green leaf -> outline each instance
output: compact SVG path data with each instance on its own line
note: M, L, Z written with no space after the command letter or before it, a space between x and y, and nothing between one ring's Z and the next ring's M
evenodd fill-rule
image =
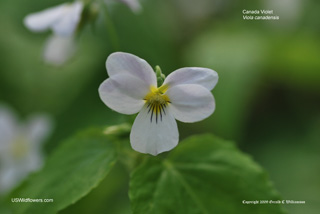
M211 135L200 135L183 140L178 147L170 153L166 159L162 160L158 158L150 158L135 170L132 175L129 194L134 214L148 213L149 214L165 214L169 213L182 214L219 214L223 213L238 214L255 214L284 213L280 205L272 204L267 204L249 205L243 204L243 200L249 201L254 200L280 200L279 196L268 179L267 175L262 168L253 162L251 158L237 150L233 143L219 139Z
M113 145L102 130L88 130L64 142L48 159L43 169L29 178L19 190L18 193L13 193L12 197L38 199L53 199L53 203L11 203L16 213L27 213L40 214L44 213L48 214L55 213L75 202L90 192L107 174L116 161L116 153Z
M100 183L98 188L93 189L90 193L74 204L59 212L59 214L104 214L102 213L111 214L130 214L131 212L130 202L128 196L128 192L129 174L126 167L118 161L116 165L113 167L104 180Z

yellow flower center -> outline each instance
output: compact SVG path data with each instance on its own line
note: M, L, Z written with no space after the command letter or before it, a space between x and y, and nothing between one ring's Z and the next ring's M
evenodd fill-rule
M163 113L165 116L166 112L165 109L169 103L171 103L168 96L164 94L167 90L168 89L168 85L162 85L161 87L157 88L153 86L151 86L150 91L145 97L144 99L146 102L148 110L148 115L149 113L151 114L150 119L151 124L152 122L154 114L156 123L158 123L158 117L162 122Z

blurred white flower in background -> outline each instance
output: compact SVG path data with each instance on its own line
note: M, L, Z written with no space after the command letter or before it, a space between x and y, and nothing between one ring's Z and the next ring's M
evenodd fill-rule
M60 65L64 63L73 55L75 48L73 38L81 19L81 14L83 10L83 3L80 1L76 1L72 3L65 3L61 5L50 8L40 12L30 14L25 17L24 22L25 26L30 30L34 32L43 32L50 29L53 31L53 35L48 40L45 46L44 53L44 60L49 63L55 65Z
M106 65L109 78L102 83L99 88L99 95L103 102L110 108L122 114L132 114L139 113L135 120L130 133L130 140L132 148L139 152L155 155L172 149L178 144L179 138L179 134L176 120L188 123L200 121L210 116L215 111L215 101L213 96L210 91L214 88L218 81L218 74L213 70L206 68L190 67L178 69L170 74L164 81L162 85L158 85L157 78L159 79L149 64L144 60L132 54L118 52L110 55L106 61Z
M43 32L49 30L53 30L53 35L49 37L44 48L44 52L43 55L44 61L50 64L58 66L62 65L74 55L76 47L75 45L74 38L75 34L79 27L83 25L83 22L96 20L95 19L98 14L99 10L97 2L93 1L89 1L84 3L81 1L75 1L72 3L66 3L46 9L45 10L27 15L24 19L24 25L33 32ZM141 6L138 0L116 0L125 4L134 12L137 13L141 11ZM105 3L101 4L112 4L113 0L104 0ZM85 20L82 20L82 13L84 13Z
M42 166L43 162L42 144L51 132L52 130L52 121L47 115L41 114L31 116L23 123L19 122L13 112L8 108L3 105L0 105L0 195L7 193L22 181L29 173L38 169Z

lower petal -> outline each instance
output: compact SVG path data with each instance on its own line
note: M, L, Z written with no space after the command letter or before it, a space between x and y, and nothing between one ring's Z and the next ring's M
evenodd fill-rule
M0 195L5 194L15 187L23 177L19 172L16 166L12 164L8 164L10 165L3 165L0 172Z
M169 98L171 103L170 106L171 107L173 116L178 120L184 122L196 122L204 119L210 116L214 112L215 108L215 101L213 96L209 90L199 85L193 84L186 84L182 85L178 85L174 87L168 89L166 94Z
M152 155L156 155L163 152L168 151L172 149L177 146L179 139L179 135L177 125L175 120L173 116L168 108L163 108L164 110L152 113L145 105L140 112L136 118L133 125L130 135L130 140L132 148L137 151L143 153L147 153ZM158 113L157 115L154 113Z
M46 63L57 66L63 65L66 62L72 57L75 52L76 48L76 46L74 42L73 37L63 37L55 35L52 35L47 41L45 45L43 56Z

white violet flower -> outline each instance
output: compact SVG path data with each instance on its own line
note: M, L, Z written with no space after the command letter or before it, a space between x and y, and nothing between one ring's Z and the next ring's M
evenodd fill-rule
M73 55L74 51L74 46L73 37L76 30L81 19L81 14L83 10L83 3L80 1L76 1L72 3L65 3L45 10L40 12L30 14L25 17L24 22L25 26L30 30L34 32L43 32L50 29L52 30L54 35L50 37L44 50L44 60L52 64L61 65L66 61Z
M43 164L43 155L41 149L41 145L48 136L52 129L52 125L51 121L47 115L34 115L28 119L25 123L19 123L15 115L11 110L4 106L0 106L0 195L8 192L18 184L31 172L38 169Z
M99 88L99 94L101 99L109 108L123 114L132 114L139 113L135 120L130 133L130 140L132 148L137 151L143 153L148 153L154 155L173 149L178 144L179 136L176 120L189 123L203 120L212 114L215 109L215 101L213 96L210 91L214 88L218 81L218 74L213 70L205 68L191 67L179 69L169 74L161 86L157 86L157 77L151 66L144 60L132 54L118 52L110 55L106 61L106 66L109 78L102 83Z

